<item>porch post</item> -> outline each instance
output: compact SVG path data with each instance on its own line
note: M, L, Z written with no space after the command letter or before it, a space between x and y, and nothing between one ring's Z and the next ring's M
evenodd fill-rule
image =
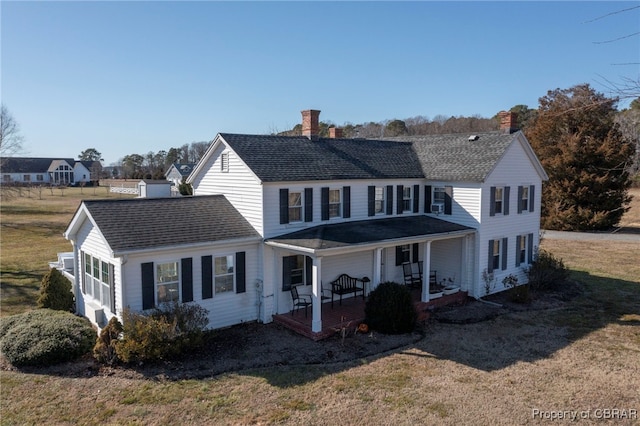
M423 274L422 291L422 295L421 302L429 302L430 298L429 287L430 289L430 265L431 249L431 245L432 241L430 239L424 243L423 258Z
M382 279L381 275L382 263L382 254L383 248L376 248L374 254L374 265L372 285L369 289L369 291L378 286Z
M312 332L318 333L322 331L321 308L322 301L321 274L321 257L313 257L312 260L312 326Z

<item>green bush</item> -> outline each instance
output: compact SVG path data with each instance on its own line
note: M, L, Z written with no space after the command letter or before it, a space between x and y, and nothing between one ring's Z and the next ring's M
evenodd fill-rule
M204 329L208 323L208 311L199 305L193 304L169 303L155 309L148 315L134 313L127 309L123 312L123 338L116 343L116 352L119 359L126 363L167 359L196 348L202 343Z
M72 360L90 352L95 340L96 332L87 320L67 312L47 309L40 309L13 316L2 320L0 339L0 349L6 358L15 366L22 366L31 365L46 366Z
M118 343L120 335L123 331L123 327L117 317L112 317L106 327L103 328L97 340L93 350L94 358L100 362L105 364L112 365L117 362L118 358L116 351L116 347Z
M410 292L405 286L392 282L386 282L381 284L369 294L365 307L365 322L373 329L388 334L398 334L407 333L413 331L417 319L417 315L413 301Z
M53 267L42 279L39 296L37 301L38 307L69 312L73 310L74 298L72 291L71 284L69 280L63 276L61 272Z
M557 258L551 253L541 249L537 252L534 260L532 264L527 270L528 279L531 287L536 290L548 290L562 284L569 277L569 272L561 259Z

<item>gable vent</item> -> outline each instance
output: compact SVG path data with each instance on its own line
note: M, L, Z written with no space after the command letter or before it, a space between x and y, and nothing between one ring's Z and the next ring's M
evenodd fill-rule
M480 138L479 137L478 135L473 135L469 136L468 140L471 141L476 141Z

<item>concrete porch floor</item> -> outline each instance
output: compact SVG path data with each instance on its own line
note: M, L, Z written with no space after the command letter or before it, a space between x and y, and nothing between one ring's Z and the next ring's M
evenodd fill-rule
M305 316L305 310L301 309L283 314L273 315L273 321L300 334L317 341L327 338L339 332L344 328L352 330L365 320L365 301L360 296L342 299L342 306L336 301L333 308L330 301L322 304L322 331L317 333L312 332L311 328L312 316L312 310L310 306ZM418 321L424 321L429 318L431 310L438 307L457 304L463 304L467 298L467 292L460 291L450 295L445 295L425 303L420 301L421 294L419 289L412 289L412 295L418 316Z

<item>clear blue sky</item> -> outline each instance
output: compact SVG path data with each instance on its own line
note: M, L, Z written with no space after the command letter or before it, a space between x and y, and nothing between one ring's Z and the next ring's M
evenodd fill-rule
M521 103L535 109L546 91L585 83L610 96L604 82L639 76L640 36L630 37L611 43L600 43L640 31L640 8L597 19L614 12L640 5L636 2L188 2L1 2L1 99L20 125L26 156L76 157L85 148L95 148L103 154L106 166L127 154L156 152L196 141L212 140L218 132L253 133L261 134L287 130L300 122L302 109L322 109L320 119L337 125L418 116L490 116Z

